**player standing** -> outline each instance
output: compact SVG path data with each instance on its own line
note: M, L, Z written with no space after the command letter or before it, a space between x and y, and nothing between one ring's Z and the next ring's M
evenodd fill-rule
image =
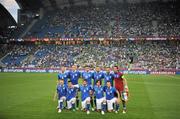
M104 85L105 87L108 81L112 84L110 85L113 86L113 84L114 77L113 73L110 72L110 67L108 67L107 66L106 71L104 74Z
M64 84L64 80L62 79L60 79L57 86L57 93L55 93L54 97L54 101L58 94L58 113L62 113L61 112L63 108L63 102L67 101L66 100L66 96L67 92L66 88L67 88Z
M82 108L82 110L86 109L88 115L89 113L90 115L90 94L92 93L92 89L90 85L88 85L86 80L83 80L83 85L81 85L79 89L80 89L81 93Z
M94 78L93 86L95 86L97 81L100 81L100 84L102 84L102 80L104 75L100 68L101 67L97 67L96 66L95 71L93 74L93 80ZM94 103L96 108L96 101L97 103L96 99L96 95L94 95Z
M97 111L101 110L101 114L104 115L105 113L104 114L106 107L106 100L104 96L104 88L105 87L101 86L101 82L102 81L98 80L97 79L96 84L94 87L94 94L96 97L96 107Z
M86 80L88 85L91 86L92 84L93 73L89 71L91 70L90 69L88 65L87 67L86 65L85 70L86 71L82 72L82 78Z
M95 70L94 74L93 75L94 83L93 83L95 87L97 81L99 80L101 83L102 84L103 75L103 71L102 73L100 67L96 67Z
M114 69L114 75L115 87L118 91L120 94L123 106L123 113L126 113L126 109L127 111L126 107L126 103L128 100L128 96L129 90L127 84L127 80L126 80L121 72L119 72L119 70L118 66L114 66L113 71Z
M77 66L75 64L74 66L73 64L72 69L69 73L70 80L72 83L72 85L78 89L79 88L78 81L81 75L80 71L77 70ZM78 90L75 92L77 93L76 96L76 105L77 109L76 107L77 111L79 108L79 101L78 94Z
M87 81L87 85L90 86L91 86L92 89L92 85L93 73L89 71L91 70L90 69L88 65L87 67L86 65L85 70L82 74L82 78ZM91 93L90 98L90 100L92 111L94 111L93 104L93 97Z
M64 83L67 87L68 83L69 73L66 69L66 67L61 67L61 70L59 74L58 75L58 80L61 79L65 80L64 81Z
M119 93L115 88L111 86L111 82L109 81L107 81L106 84L107 84L104 90L105 90L107 103L107 108L109 112L112 112L113 108L114 103L116 106L115 113L118 113L119 105L120 101L120 97ZM118 99L115 95L116 92L118 96Z

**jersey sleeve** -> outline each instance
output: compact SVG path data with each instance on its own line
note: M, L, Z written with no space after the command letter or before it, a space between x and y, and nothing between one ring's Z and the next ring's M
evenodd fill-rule
M79 88L75 87L77 89L75 90L81 91L82 87L80 84Z
M68 71L66 71L66 74L69 79L70 76L70 72Z
M115 75L114 77L114 73L111 73L112 78L114 79Z
M103 91L106 92L106 90L107 86L103 86Z
M85 78L82 76L84 75L84 71L81 71L83 72L79 72L81 73L79 74L81 78Z
M60 80L60 74L58 74L58 80Z
M106 74L106 72L102 71L101 74L102 74L102 78L104 78Z
M92 86L89 86L89 89L93 91L94 90Z
M95 71L93 71L92 74L92 78L95 79Z
M117 91L116 88L112 87L114 88L112 89L114 93Z
M82 77L83 71L81 72L82 71L78 71L79 78L80 77Z
M92 87L93 91L95 92L96 88L96 86Z
M119 76L120 78L124 78L124 74L121 72L119 72Z
M71 74L71 73L70 69L68 72L69 78Z

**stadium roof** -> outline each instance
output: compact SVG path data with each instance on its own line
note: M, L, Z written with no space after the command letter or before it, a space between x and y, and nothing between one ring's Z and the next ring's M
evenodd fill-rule
M45 8L50 10L52 9L56 9L64 7L80 5L98 4L109 3L107 2L120 3L126 2L129 3L142 2L159 1L173 1L171 0L16 0L16 1L19 5L21 9L25 9L36 10L40 8L40 7Z
M1 3L0 5L0 19L1 17L0 24L0 29L5 29L9 26L16 26L16 22L9 12L7 10Z

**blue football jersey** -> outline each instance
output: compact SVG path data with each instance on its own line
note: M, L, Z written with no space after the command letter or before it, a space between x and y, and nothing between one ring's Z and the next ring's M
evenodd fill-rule
M58 99L59 99L64 96L66 97L67 92L66 88L67 89L65 85L57 85L57 87Z
M80 79L81 73L78 71L70 71L69 73L70 79L73 85L77 85L78 83L79 77Z
M69 72L65 71L67 72L63 72L62 74L62 72L58 74L58 80L63 79L64 80L64 84L67 85L68 84Z
M104 97L104 87L103 86L99 86L95 85L94 87L94 91L96 98L96 99L100 99Z
M74 87L70 88L71 87L67 87L67 96L66 94L67 101L71 100L71 99L76 97L76 90L78 90Z
M82 74L82 78L86 80L88 85L92 85L93 73L91 72L87 72L85 70Z
M104 86L106 86L107 81L110 81L111 85L113 86L114 75L111 73L104 73Z
M116 89L114 87L110 87L110 88L107 87L104 89L106 94L106 99L109 100L113 99L115 97Z
M81 91L81 98L83 102L87 97L90 97L90 90L92 90L91 86L88 85L84 86L82 86L84 85L80 86L79 90Z
M103 72L95 72L93 73L94 85L96 85L97 80L100 80L102 82L103 77L104 78Z

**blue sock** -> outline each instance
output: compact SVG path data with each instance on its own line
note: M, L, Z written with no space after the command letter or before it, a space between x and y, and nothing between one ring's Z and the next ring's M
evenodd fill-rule
M63 102L60 102L60 107L58 108L62 109L63 107Z
M119 108L119 104L116 104L116 110L117 112Z
M72 104L72 109L75 109L75 103Z
M86 109L89 110L90 108L90 104L87 104Z
M103 103L102 106L102 111L104 111L105 113L106 109L106 103Z

